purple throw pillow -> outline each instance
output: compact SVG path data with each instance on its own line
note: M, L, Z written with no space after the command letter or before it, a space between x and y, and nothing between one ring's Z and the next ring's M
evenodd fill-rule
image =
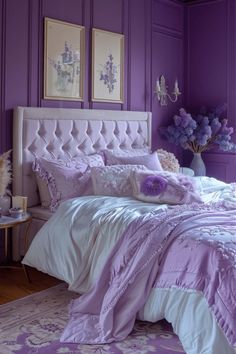
M202 201L201 197L194 180L193 177L187 176L181 174L162 171L163 172L157 171L133 171L130 176L133 192L133 196L138 199L144 201L153 203L164 204L169 204L174 205L178 204L201 203Z
M148 154L139 156L117 156L109 152L106 155L107 165L127 165L125 164L134 165L142 165L146 167L147 169L157 171L163 171L163 170L160 163L157 152L153 152L152 154Z

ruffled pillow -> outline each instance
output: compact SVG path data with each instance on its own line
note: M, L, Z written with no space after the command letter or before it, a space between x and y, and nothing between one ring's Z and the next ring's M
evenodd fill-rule
M40 157L41 158L36 158L32 166L33 170L35 174L42 206L51 209L51 211L55 211L61 201L78 196L93 194L92 184L90 171L90 167L95 166L104 166L104 162L101 155L95 154L88 156L79 156L70 161L56 160L48 159Z
M196 185L194 181L191 177L176 173L165 172L141 171L133 171L130 175L130 179L133 191L133 195L135 198L143 201L161 204L169 204L174 205L178 204L201 203L202 201Z
M163 170L160 163L157 153L157 152L152 153L152 154L128 156L118 156L114 153L109 152L111 151L106 151L105 155L106 157L106 165L142 165L146 167L146 168L150 170L161 171Z
M159 160L163 170L166 171L178 173L180 170L180 166L178 161L174 154L162 149L159 149L155 152L157 152Z
M91 168L91 172L94 194L97 195L120 196L132 196L132 188L131 183L129 178L131 171L146 170L145 166L139 165L114 165L116 166L95 167Z

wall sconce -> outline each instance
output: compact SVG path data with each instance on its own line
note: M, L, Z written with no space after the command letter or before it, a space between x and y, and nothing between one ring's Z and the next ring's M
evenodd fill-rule
M171 102L176 102L178 98L179 95L181 95L181 93L179 90L177 78L175 81L174 90L172 94L173 97L169 94L167 90L168 86L166 85L166 81L164 76L162 74L159 79L156 82L156 88L155 92L157 96L158 101L159 101L161 106L166 106L168 101L168 97Z

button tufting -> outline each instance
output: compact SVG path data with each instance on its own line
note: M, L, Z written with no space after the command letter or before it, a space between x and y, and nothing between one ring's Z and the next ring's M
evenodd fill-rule
M37 132L37 134L41 137L46 135L46 130L43 124L41 124Z

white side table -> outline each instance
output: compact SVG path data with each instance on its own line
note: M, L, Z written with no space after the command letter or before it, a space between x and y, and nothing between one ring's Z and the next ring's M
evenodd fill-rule
M24 236L25 248L26 251L28 247L28 236L30 225L31 225L32 217L29 213L25 213L19 218L13 218L9 216L4 216L0 217L0 230L4 230L5 244L5 262L7 262L9 253L8 246L8 231L9 229L23 224L27 224ZM21 266L19 267L6 264L2 264L1 266L0 264L0 268L8 268L19 269L23 269L28 282L30 282L30 280L28 272L26 267L22 263L22 268Z

